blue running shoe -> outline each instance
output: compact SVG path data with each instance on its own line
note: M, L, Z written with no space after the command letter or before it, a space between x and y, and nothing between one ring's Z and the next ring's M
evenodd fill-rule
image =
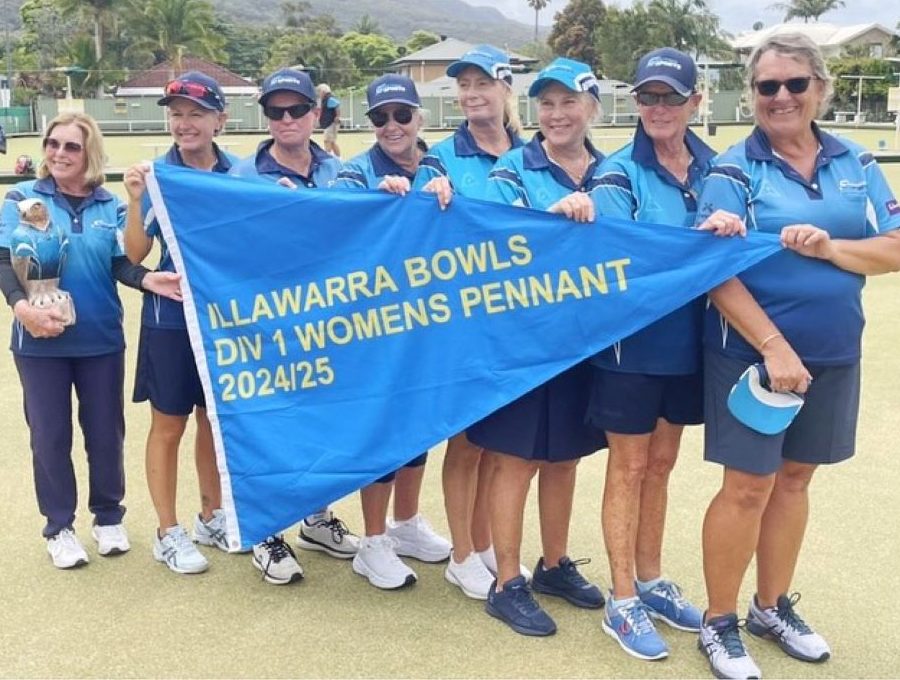
M748 680L762 678L760 670L748 653L741 638L740 631L741 624L735 614L729 614L708 619L702 624L698 639L698 648L706 657L715 678Z
M668 647L656 630L648 612L646 605L637 597L628 598L616 607L610 597L606 607L602 624L603 630L617 641L624 651L637 658L644 660L658 660L668 656Z
M531 636L547 636L555 634L557 629L554 621L540 606L534 599L524 577L520 576L509 580L505 583L501 592L496 592L496 580L490 587L485 607L488 614L503 621L518 633Z
M531 585L533 590L540 593L561 597L577 607L593 609L601 608L604 604L604 598L600 590L597 586L590 583L578 572L577 565L590 563L590 559L581 559L573 561L564 555L557 566L547 570L544 565L543 557L540 558L534 571Z
M638 588L640 600L648 607L650 616L663 621L670 626L679 630L691 632L699 632L702 624L702 612L684 597L680 587L672 581L661 580L655 585L644 593Z

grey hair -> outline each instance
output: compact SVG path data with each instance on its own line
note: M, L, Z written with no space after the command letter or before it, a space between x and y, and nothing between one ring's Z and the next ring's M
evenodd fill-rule
M785 33L778 35L774 35L761 42L752 52L748 61L746 71L746 84L752 98L756 97L754 85L758 62L766 52L773 51L809 65L815 78L824 83L824 96L819 106L818 117L823 116L827 110L834 95L833 78L829 72L820 48L808 37L800 33Z

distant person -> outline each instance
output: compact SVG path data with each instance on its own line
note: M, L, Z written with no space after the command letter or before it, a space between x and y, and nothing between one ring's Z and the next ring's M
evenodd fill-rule
M133 399L137 402L150 401L151 422L146 444L146 467L147 483L158 521L153 543L153 556L175 573L198 573L207 570L208 561L194 546L185 528L178 522L176 508L179 447L189 418L193 413L196 425L194 452L200 495L200 507L192 522L194 541L228 551L226 524L211 427L207 415L204 392L190 343L182 302L147 293L144 297ZM224 128L227 117L225 97L217 81L201 72L186 72L167 84L158 105L165 107L173 144L157 162L204 171L227 173L237 158L223 151L215 142L215 138ZM126 253L133 263L141 263L150 253L154 240L158 241L160 253L159 271L175 272L174 264L146 195L146 177L150 164L140 163L128 169L124 176L129 208L124 238Z
M340 125L340 100L334 96L329 86L323 83L316 87L320 113L319 118L319 125L324 131L323 141L325 150L339 158L341 154L337 141L337 136Z
M46 519L43 532L54 567L68 569L89 563L88 556L74 529L78 497L72 457L73 433L72 390L78 398L77 416L86 449L89 481L88 508L94 517L91 532L101 556L115 555L131 549L123 522L125 485L124 460L124 354L123 311L115 282L174 298L180 298L179 276L169 272L150 272L129 262L121 246L126 206L104 188L104 153L101 133L95 121L84 113L64 113L51 120L42 139L43 156L35 180L20 182L7 192L0 218L0 287L14 314L11 348L23 391L25 419L30 433L35 488L40 512ZM11 264L10 239L20 222L20 202L30 208L23 217L28 218L39 201L49 220L67 242L64 261L50 253L56 265L60 288L70 294L76 310L74 324L56 308L32 305Z
M2 124L0 124L0 153L5 155L7 152L7 140L5 131Z
M23 154L17 157L14 167L14 174L22 176L33 175L34 173L34 163L32 157L26 154Z

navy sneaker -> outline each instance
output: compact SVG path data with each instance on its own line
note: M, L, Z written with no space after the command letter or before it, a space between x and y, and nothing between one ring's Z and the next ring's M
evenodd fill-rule
M624 600L617 607L611 600L607 605L602 623L603 630L617 641L624 651L637 658L644 660L658 660L668 656L668 647L656 630L645 604L636 596Z
M545 594L561 597L577 607L594 609L601 608L605 601L600 589L586 580L577 570L577 565L590 563L590 559L581 559L574 561L565 556L560 559L559 566L548 569L544 566L543 556L540 558L534 571L531 584L534 591Z
M534 599L524 577L518 576L506 582L500 592L496 592L496 580L490 587L485 607L487 613L505 623L518 633L531 636L547 636L555 634L557 629L554 621L540 606Z
M673 628L690 632L699 632L702 624L702 612L684 597L679 586L673 582L661 579L656 585L642 593L638 587L640 600L647 606L652 617L663 621Z

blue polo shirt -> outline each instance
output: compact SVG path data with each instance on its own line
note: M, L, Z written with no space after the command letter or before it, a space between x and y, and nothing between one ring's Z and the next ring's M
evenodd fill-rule
M122 351L125 346L122 324L123 312L112 271L113 259L124 255L123 242L126 208L124 203L102 187L95 188L75 210L59 191L53 179L49 177L18 184L6 194L0 218L0 247L9 248L11 232L19 225L18 202L30 198L40 199L46 204L52 221L68 240L68 251L60 279L60 288L71 293L76 313L76 323L54 338L33 338L17 321L13 321L11 349L17 355L41 357L78 357L97 356Z
M143 295L142 318L142 325L146 327L165 329L185 329L186 325L182 303L151 292L145 291ZM145 233L149 237L158 240L160 248L160 260L156 270L175 272L175 267L150 203L149 197L145 194L142 200L142 210ZM220 149L215 143L213 145L217 160L212 172L226 174L237 161L237 157ZM173 144L165 155L156 160L156 162L187 168L177 146Z
M416 173L410 173L400 166L376 143L367 151L354 157L345 163L332 184L334 188L368 189L366 188L376 189L385 176L391 175L405 177L412 182ZM416 144L423 152L427 152L428 148L424 141L419 139Z
M871 153L856 143L826 134L813 125L819 144L813 178L808 182L774 152L764 132L757 127L747 139L716 158L703 186L697 218L698 224L719 208L743 217L749 229L778 234L785 226L807 222L825 230L835 239L865 239L900 227L900 207ZM860 296L866 277L843 270L823 260L805 257L786 249L743 272L739 277L805 363L824 365L847 365L859 361L864 319ZM708 348L749 361L759 360L759 355L711 305L706 318L705 343Z
M422 159L413 184L413 189L420 190L432 179L439 176L449 177L454 192L466 197L482 199L486 197L487 184L486 179L498 158L480 148L468 128L468 122L464 122L452 135L432 147L429 153ZM507 129L512 150L521 147L523 143L522 139Z
M715 152L690 130L686 131L684 141L693 158L683 183L659 163L652 140L639 122L633 141L610 156L601 166L599 182L592 193L597 215L688 228L694 227L697 210L697 197ZM704 296L688 304L593 357L592 364L612 371L653 375L682 375L696 372L701 367Z
M300 188L324 188L329 186L336 177L341 168L341 161L325 151L314 142L309 142L312 159L310 167L310 173L308 177L301 176L297 172L278 163L270 152L274 142L273 138L260 143L255 154L241 160L234 164L229 172L232 176L251 178L261 178L274 182L286 177Z
M595 187L599 177L599 168L605 157L586 140L585 145L593 159L587 169L581 184L576 184L562 168L549 159L542 145L543 135L539 132L525 145L511 150L499 158L488 178L486 196L490 200L506 204L545 210L562 198L576 191L589 192Z

